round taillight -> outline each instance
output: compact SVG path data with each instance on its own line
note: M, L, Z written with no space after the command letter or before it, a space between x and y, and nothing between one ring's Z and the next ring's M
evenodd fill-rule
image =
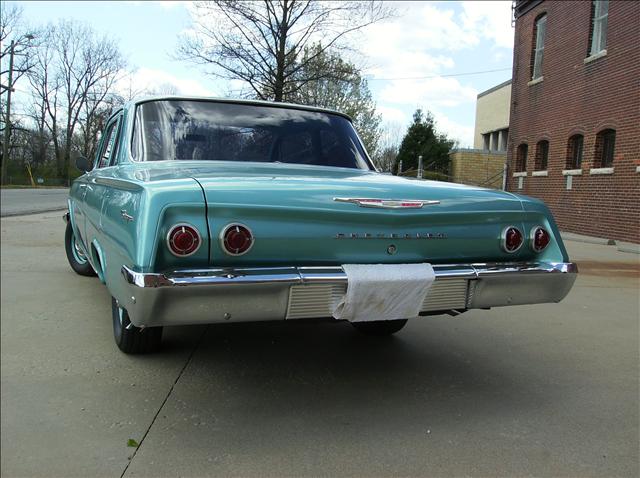
M244 254L250 250L253 245L254 240L251 232L249 228L242 224L229 224L221 232L220 238L223 250L229 255L238 256Z
M176 256L183 257L194 254L199 248L202 242L198 230L194 227L188 224L175 224L169 231L167 238L167 245L172 254Z
M510 226L505 228L502 234L502 246L505 251L509 253L513 253L517 251L522 245L523 241L523 236L521 232L517 227Z
M530 238L531 240L531 245L532 249L536 252L540 252L546 248L550 242L550 236L548 232L542 227L539 226L532 229Z

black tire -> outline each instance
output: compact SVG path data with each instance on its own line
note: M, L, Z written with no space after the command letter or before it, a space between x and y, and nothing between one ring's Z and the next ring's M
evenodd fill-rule
M65 234L65 249L68 261L71 267L77 274L85 276L95 276L97 275L93 268L86 257L76 244L76 239L70 220L67 224Z
M352 322L351 324L360 332L366 335L373 336L389 336L401 330L407 323L408 319L402 319L398 320L389 320L365 322Z
M160 348L163 328L161 327L152 327L140 328L135 326L131 323L127 310L119 306L117 301L112 296L112 315L114 335L115 341L122 352L129 354L142 354L155 352Z

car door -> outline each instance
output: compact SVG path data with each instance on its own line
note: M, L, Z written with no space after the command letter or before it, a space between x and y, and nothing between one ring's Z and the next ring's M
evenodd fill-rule
M106 126L103 140L96 158L96 162L93 169L88 175L84 197L85 236L89 245L93 239L102 231L101 218L102 207L110 192L108 187L96 180L105 173L105 169L111 166L112 160L115 156L118 145L118 138L121 120L120 114L113 117Z

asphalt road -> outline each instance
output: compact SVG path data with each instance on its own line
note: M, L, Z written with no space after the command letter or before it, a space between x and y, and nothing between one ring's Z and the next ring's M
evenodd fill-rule
M119 353L112 339L109 294L97 280L75 275L67 265L63 248L63 222L56 213L2 219L1 226L1 463L3 476L57 477L228 476L638 476L639 390L639 256L615 251L616 247L568 242L571 253L583 268L572 294L559 305L526 306L469 312L457 318L433 317L416 320L391 340L366 340L346 324L250 324L166 329L164 352L153 356L133 357ZM139 449L126 446L130 437L140 443Z
M0 216L4 217L50 211L63 210L67 208L67 200L69 193L68 188L38 188L34 189L0 189Z

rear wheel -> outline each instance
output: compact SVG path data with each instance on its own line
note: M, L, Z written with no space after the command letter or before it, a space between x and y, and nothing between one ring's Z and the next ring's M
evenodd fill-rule
M95 276L97 275L93 269L86 256L80 248L78 243L70 221L67 224L65 234L65 248L68 261L71 267L77 274L85 276Z
M141 354L155 352L160 348L163 327L152 327L140 328L133 325L125 308L121 307L113 296L112 298L112 315L114 335L115 340L120 350L128 354Z
M401 330L407 323L408 319L401 319L399 320L388 320L364 322L352 322L351 324L360 332L366 335L375 336L386 336L391 335Z

